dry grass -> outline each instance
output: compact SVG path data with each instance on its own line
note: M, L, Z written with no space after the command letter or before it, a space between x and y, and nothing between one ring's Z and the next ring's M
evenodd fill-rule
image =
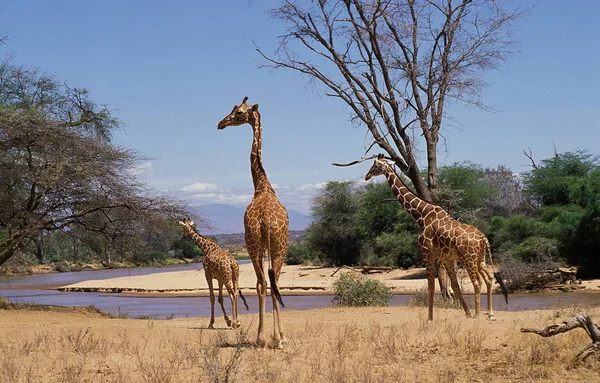
M242 315L243 326L236 330L207 330L207 318L160 320L113 319L79 312L0 311L0 382L335 382L527 382L600 381L600 363L593 361L586 365L574 365L572 357L590 342L584 331L574 331L552 338L520 333L520 327L541 327L564 320L580 308L523 312L497 312L497 322L465 318L461 309L437 309L435 322L427 321L425 309L418 307L386 307L382 308L333 308L305 311L283 311L287 341L283 350L254 348L257 322L254 315ZM600 308L587 308L593 317L600 319Z

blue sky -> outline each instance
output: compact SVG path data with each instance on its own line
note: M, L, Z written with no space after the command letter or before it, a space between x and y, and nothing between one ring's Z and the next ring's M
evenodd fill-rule
M217 131L217 122L247 95L250 103L260 103L263 128L263 163L284 205L306 214L315 191L329 180L361 180L371 164L336 169L331 163L355 160L364 154L365 129L351 126L346 108L337 100L326 98L322 89L307 86L307 79L295 73L258 68L264 62L253 46L272 53L285 26L267 17L263 8L275 1L161 1L3 0L0 4L0 35L8 35L8 44L0 47L0 57L14 56L13 63L40 68L70 85L89 89L95 102L109 106L125 127L113 137L115 143L134 149L149 158L139 170L139 175L157 191L181 198L193 205L219 203L246 206L253 192L249 166L251 131L249 125ZM442 128L445 141L439 145L439 165L467 161L494 168L502 163L518 173L529 170L529 162L522 152L530 147L537 161L552 156L555 147L560 152L584 149L600 155L600 14L600 0L566 1L544 0L518 24L514 36L520 41L519 54L510 58L500 71L486 73L487 86L481 100L497 109L496 114L460 105L449 106L453 125Z

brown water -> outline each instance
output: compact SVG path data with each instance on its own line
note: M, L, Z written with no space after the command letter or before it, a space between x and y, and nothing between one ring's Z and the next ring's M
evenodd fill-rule
M208 297L151 297L129 296L124 294L80 292L58 292L56 287L85 280L113 278L134 275L145 275L155 273L199 269L203 264L188 264L161 268L144 268L107 270L44 274L0 279L0 295L14 303L32 303L65 306L82 306L93 305L104 312L116 315L125 314L133 318L142 316L160 319L171 317L210 317L210 302ZM518 294L510 295L507 306L502 296L493 296L494 309L498 311L517 311L577 306L600 306L600 294L596 293L572 292L574 293L552 293ZM286 309L302 310L327 307L331 305L333 296L328 295L308 296L283 296ZM407 305L411 295L394 295L388 305ZM258 302L256 297L251 296L247 298L250 313L258 313ZM482 308L487 307L487 298L483 294L481 300ZM470 305L473 301L473 296L468 294L465 298ZM267 309L271 309L271 301L267 298ZM226 308L230 311L230 306L226 303ZM242 307L241 312L246 312ZM215 311L220 314L220 310Z

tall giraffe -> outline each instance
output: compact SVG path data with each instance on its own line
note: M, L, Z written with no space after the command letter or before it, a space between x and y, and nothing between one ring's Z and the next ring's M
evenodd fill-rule
M250 156L251 172L254 188L254 196L245 213L244 220L246 246L254 267L257 278L257 293L259 297L259 310L258 343L259 347L264 347L263 328L266 302L267 284L264 269L264 256L266 251L268 259L268 272L272 293L274 324L274 339L277 347L281 348L285 340L283 327L280 318L280 305L284 307L278 288L278 282L284 258L288 244L288 215L285 208L278 199L274 190L268 179L262 163L261 153L262 137L261 115L258 110L258 104L250 105L246 104L248 97L245 97L240 105L234 106L230 114L218 123L218 130L223 129L229 126L239 126L247 123L251 125L253 132L253 139Z
M438 262L443 264L451 281L451 285L467 316L472 316L462 296L458 283L454 265L454 261L462 262L474 287L475 295L475 315L479 317L480 307L481 275L487 287L488 311L489 318L493 320L492 293L492 275L487 268L485 257L489 252L490 261L493 268L492 256L489 243L485 235L474 226L459 222L453 218L440 206L424 201L411 192L405 185L385 158L380 154L366 175L365 180L378 175L384 175L397 199L404 208L418 224L421 232L418 239L426 269L428 284L428 294L429 320L433 320L433 298L435 286L435 266ZM507 290L498 273L493 274L500 285L507 300Z
M248 311L248 306L245 298L239 288L239 265L233 256L227 251L221 248L214 240L204 237L198 233L194 226L194 222L187 219L178 222L183 226L183 237L190 237L203 252L204 256L203 265L204 265L205 275L209 289L211 306L211 317L209 328L214 328L214 305L215 301L213 283L213 279L217 279L219 290L219 294L218 301L223 312L225 321L230 328L239 328L237 299L238 293ZM233 316L233 321L229 319L223 304L223 285L225 285L232 304Z

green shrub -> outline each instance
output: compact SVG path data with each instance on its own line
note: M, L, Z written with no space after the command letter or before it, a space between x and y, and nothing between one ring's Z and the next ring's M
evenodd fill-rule
M168 253L159 251L149 250L148 251L144 251L134 254L131 258L132 262L137 265L153 265L162 264L166 263L167 259L170 258Z
M333 300L335 305L346 306L385 306L391 298L391 291L381 281L370 279L358 275L347 273L343 273L333 285L335 293Z
M558 240L541 237L533 236L526 239L518 245L510 252L513 257L528 263L540 263L555 262L559 260Z
M307 261L315 261L318 257L306 241L299 241L290 243L285 258L285 263L288 265L296 265L305 263Z
M406 268L421 264L422 260L421 251L418 245L417 237L414 233L406 231L401 232L387 233L381 233L375 240L375 252L377 255L377 259L371 261L371 264L381 266L389 266Z

